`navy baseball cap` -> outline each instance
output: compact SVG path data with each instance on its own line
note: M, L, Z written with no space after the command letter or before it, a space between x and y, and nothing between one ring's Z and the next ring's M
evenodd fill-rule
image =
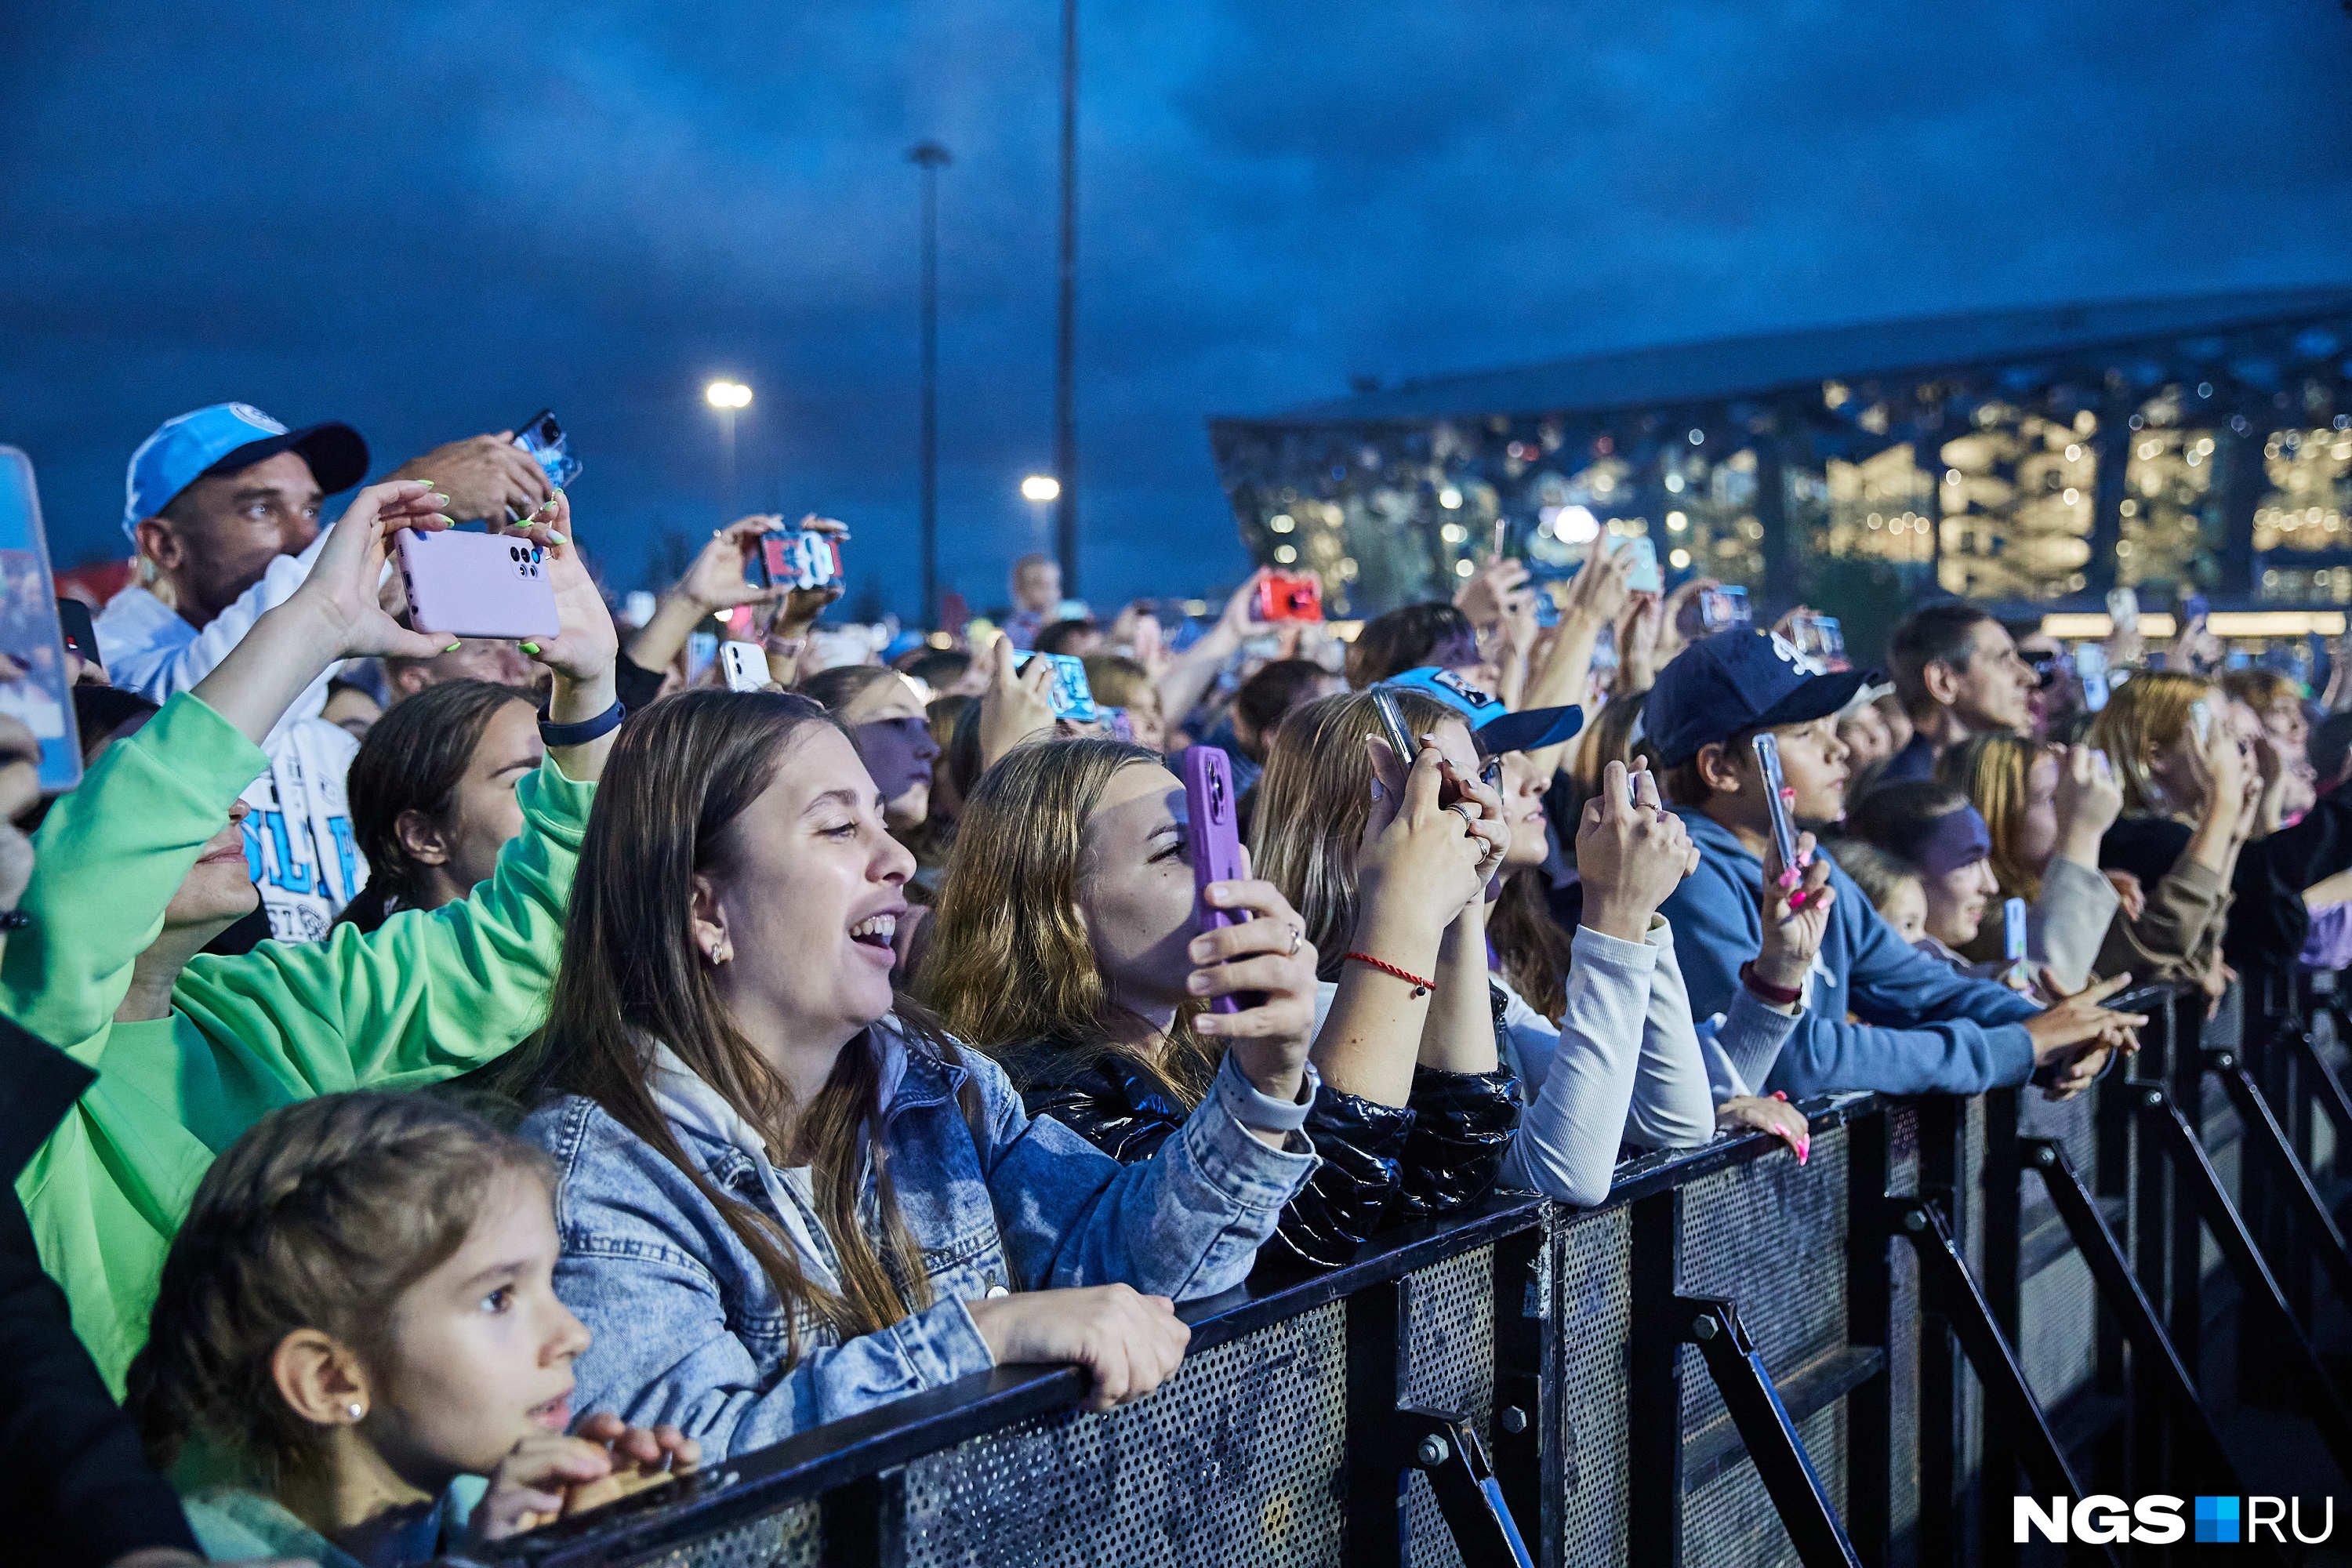
M1437 700L1463 714L1481 752L1488 755L1548 747L1571 739L1582 728L1582 709L1573 706L1510 711L1500 700L1470 684L1449 669L1424 666L1406 671L1376 684L1386 689L1414 691Z
M134 539L137 522L158 514L194 481L211 474L237 472L290 449L302 455L324 493L333 494L359 483L366 475L370 458L364 441L352 426L330 421L295 430L248 404L225 402L194 410L168 420L142 443L130 459L123 530Z
M1659 672L1643 710L1643 724L1657 767L1672 767L1694 758L1706 744L1723 742L1740 731L1803 723L1837 712L1864 686L1877 679L1876 670L1823 671L1785 638L1765 630L1727 631L1692 643Z

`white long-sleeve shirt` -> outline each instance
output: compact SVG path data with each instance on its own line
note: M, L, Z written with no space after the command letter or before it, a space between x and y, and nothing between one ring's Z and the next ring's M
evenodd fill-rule
M1654 917L1646 942L1631 942L1580 927L1573 937L1562 1025L1556 1027L1496 975L1488 979L1506 1004L1499 1045L1527 1101L1501 1171L1501 1184L1588 1206L1606 1199L1621 1145L1653 1148L1703 1144L1714 1136L1714 1106L1667 921ZM1318 985L1316 1027L1318 1033L1337 991L1335 984Z

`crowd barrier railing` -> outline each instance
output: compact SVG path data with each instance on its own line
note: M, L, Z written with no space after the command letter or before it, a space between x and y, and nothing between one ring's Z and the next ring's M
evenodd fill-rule
M2229 999L2210 1022L2203 994L2140 993L2144 1048L2079 1099L2053 1105L2030 1088L1965 1100L1839 1096L1811 1104L1811 1162L1800 1168L1779 1140L1751 1133L1622 1166L1608 1203L1589 1211L1502 1194L1466 1216L1385 1237L1343 1269L1187 1306L1194 1338L1183 1370L1151 1398L1101 1415L1077 1410L1084 1376L1072 1367L1006 1367L829 1426L478 1553L488 1561L571 1568L645 1564L1622 1564L1626 1566L2012 1563L2011 1499L2242 1492L2250 1467L2226 1436L2244 1410L2285 1406L2310 1419L2342 1474L2352 1477L2352 1430L2322 1329L2352 1298L2339 1221L2338 1145L2352 1133L2335 996L2301 982Z

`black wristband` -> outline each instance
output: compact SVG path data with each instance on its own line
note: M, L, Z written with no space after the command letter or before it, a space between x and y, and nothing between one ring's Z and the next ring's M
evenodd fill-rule
M601 738L619 727L627 714L625 705L616 699L607 710L592 719L575 723L559 724L542 719L538 725L543 742L552 750L585 744Z
M12 909L0 913L0 932L19 931L28 929L34 924L34 919L29 913L19 909Z

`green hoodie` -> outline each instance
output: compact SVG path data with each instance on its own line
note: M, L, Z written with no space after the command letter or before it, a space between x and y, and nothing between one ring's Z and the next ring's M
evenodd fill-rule
M116 1025L111 1016L130 989L135 958L159 937L167 903L241 793L268 763L265 753L193 694L179 694L135 735L110 746L74 793L58 800L36 837L37 869L21 904L33 924L9 937L0 969L0 1012L101 1074L17 1180L45 1266L68 1294L77 1331L118 1394L130 1360L143 1342L164 1254L209 1163L272 1109L320 1094L362 1088L419 1088L462 1073L510 1049L541 1022L559 953L563 914L594 789L564 777L551 760L518 788L525 830L501 852L493 879L459 904L393 915L373 934L339 925L322 943L263 942L247 955L195 957L177 981L168 1018Z

